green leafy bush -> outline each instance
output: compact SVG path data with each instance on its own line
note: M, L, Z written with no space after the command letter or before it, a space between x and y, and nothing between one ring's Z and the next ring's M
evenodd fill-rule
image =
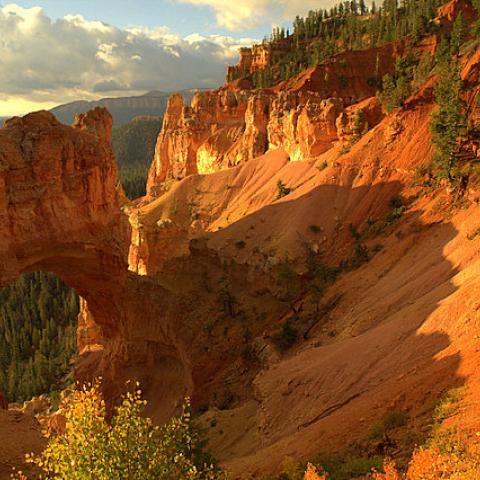
M286 320L282 325L280 331L273 336L273 340L278 349L283 352L291 348L296 342L298 337L298 333L289 320Z
M287 257L281 261L278 267L278 276L277 280L279 285L281 288L281 299L289 304L292 310L296 313L295 302L297 299L300 292L300 279Z
M369 439L379 439L383 437L390 431L405 425L407 423L408 417L404 413L397 411L392 411L383 419L374 424L371 428L369 434Z
M321 466L321 469L329 473L327 477L330 480L349 480L367 475L372 471L372 468L380 468L383 462L383 457L380 455L369 456L366 452L353 448L348 448L337 453L319 455L313 459L313 463L317 466Z
M231 291L229 283L225 281L219 289L217 301L224 315L231 317L235 317L237 312L237 300Z
M27 455L27 462L36 466L42 473L41 478L60 480L118 480L122 479L137 480L215 480L226 479L225 474L205 460L200 448L200 438L193 426L188 399L184 404L181 415L173 419L163 427L155 426L151 419L142 415L146 404L137 385L134 390L124 396L121 405L115 408L112 420L108 421L105 403L100 396L98 383L75 392L72 399L65 405L66 428L64 433L57 436L49 435L46 449L39 455ZM15 478L26 478L21 473Z
M328 167L328 162L326 160L321 163L321 164L317 166L317 168L320 172L324 170Z

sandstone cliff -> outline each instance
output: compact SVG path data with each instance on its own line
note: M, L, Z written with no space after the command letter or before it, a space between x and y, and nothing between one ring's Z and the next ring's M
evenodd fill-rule
M312 159L332 147L339 138L336 121L350 103L352 99L330 98L314 92L301 93L284 91L277 93L266 91L247 92L222 89L218 91L197 93L193 98L191 107L184 106L181 96L175 96L170 99L162 130L157 141L154 159L149 174L146 192L158 196L171 180L177 180L193 174L206 174L234 166L260 156L270 149L282 148L287 151L292 160ZM371 117L369 126L373 127L381 115Z
M166 387L170 379L171 383L156 406L159 418L170 416L191 385L188 361L174 333L166 323L162 326L154 320L162 317L162 302L145 301L152 295L162 297L163 289L141 281L128 272L128 255L131 233L127 216L121 211L123 195L117 189L117 172L115 159L109 142L112 123L111 117L105 109L97 108L87 113L77 116L73 128L60 124L50 112L40 112L9 120L0 131L0 284L4 285L21 273L41 270L55 273L83 297L79 326L79 344L83 354L77 366L77 379L88 380L99 374L103 377L106 397L111 401L121 392L127 379L141 377L153 393L158 390L155 385L158 380ZM153 361L158 367L154 373L145 375ZM145 318L145 325L139 329L136 318ZM167 377L159 373L164 367Z
M256 90L243 90L241 84L235 82L215 91L197 92L192 99L191 106L185 104L180 95L175 95L170 98L161 132L158 138L147 184L147 194L158 195L168 188L172 180L177 180L189 175L210 173L237 165L277 148L283 148L293 161L313 159L331 148L338 141L347 142L352 133L352 122L346 121L347 117L367 106L361 129L373 128L382 118L381 106L372 99L364 105L352 106L374 96L378 88L378 80L393 70L395 59L407 50L407 42L402 42L391 43L375 49L344 52L270 89ZM432 36L413 48L413 54L418 55L435 50L436 40Z

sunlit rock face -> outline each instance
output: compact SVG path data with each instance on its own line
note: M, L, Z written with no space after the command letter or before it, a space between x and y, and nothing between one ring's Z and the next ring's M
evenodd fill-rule
M193 96L191 105L185 105L181 95L173 95L169 101L162 129L157 140L155 155L150 169L146 192L157 197L171 182L193 174L209 174L232 167L257 157L272 149L282 148L289 154L292 161L312 159L329 150L337 140L345 140L352 126L352 112L346 109L369 98L363 127L373 128L381 119L381 108L374 98L377 88L373 80L392 71L395 57L403 53L405 46L401 42L366 51L345 52L272 88L253 90L246 79L234 80L218 90L198 92ZM236 67L246 74L254 72L264 67L279 53L243 49L240 64Z

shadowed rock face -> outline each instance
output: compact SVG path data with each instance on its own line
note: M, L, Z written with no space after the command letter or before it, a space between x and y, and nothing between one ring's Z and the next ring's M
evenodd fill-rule
M143 375L142 381L149 387L155 386L155 375L159 376L165 387L167 405L160 398L164 416L170 415L190 384L189 375L184 373L184 362L168 327L154 322L162 317L162 301L156 301L156 306L150 305L149 295L161 296L161 289L142 285L147 281L128 272L127 258L130 239L130 227L126 216L122 213L117 190L117 166L110 144L112 118L105 108L97 108L85 114L78 115L72 128L59 123L52 114L44 111L9 120L0 131L0 285L6 284L24 272L51 271L76 290L89 305L83 312L88 318L80 321L84 338L93 332L96 338L84 340L84 344L98 344L98 349L84 353L78 367L78 379L89 379L97 374L103 376L106 396L114 399L127 379L137 378L146 365L157 367L151 375ZM137 318L143 319L154 331L138 324ZM162 367L169 371L162 376Z

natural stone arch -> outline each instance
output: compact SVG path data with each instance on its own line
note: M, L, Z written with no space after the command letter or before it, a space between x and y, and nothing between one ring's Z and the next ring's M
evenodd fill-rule
M110 114L104 109L98 108L88 113L77 116L73 128L59 123L51 113L39 112L7 121L0 131L0 285L4 285L24 272L51 271L76 290L88 303L84 306L90 321L99 327L106 341L103 350L86 355L77 365L77 378L87 380L97 375L102 375L107 400L118 396L127 380L140 379L148 391L155 392L155 415L160 421L171 415L183 396L191 390L190 369L180 341L176 340L174 331L163 318L162 288L128 271L128 252L131 234L128 220L121 210L121 193L117 189L117 166L110 142L112 122Z

